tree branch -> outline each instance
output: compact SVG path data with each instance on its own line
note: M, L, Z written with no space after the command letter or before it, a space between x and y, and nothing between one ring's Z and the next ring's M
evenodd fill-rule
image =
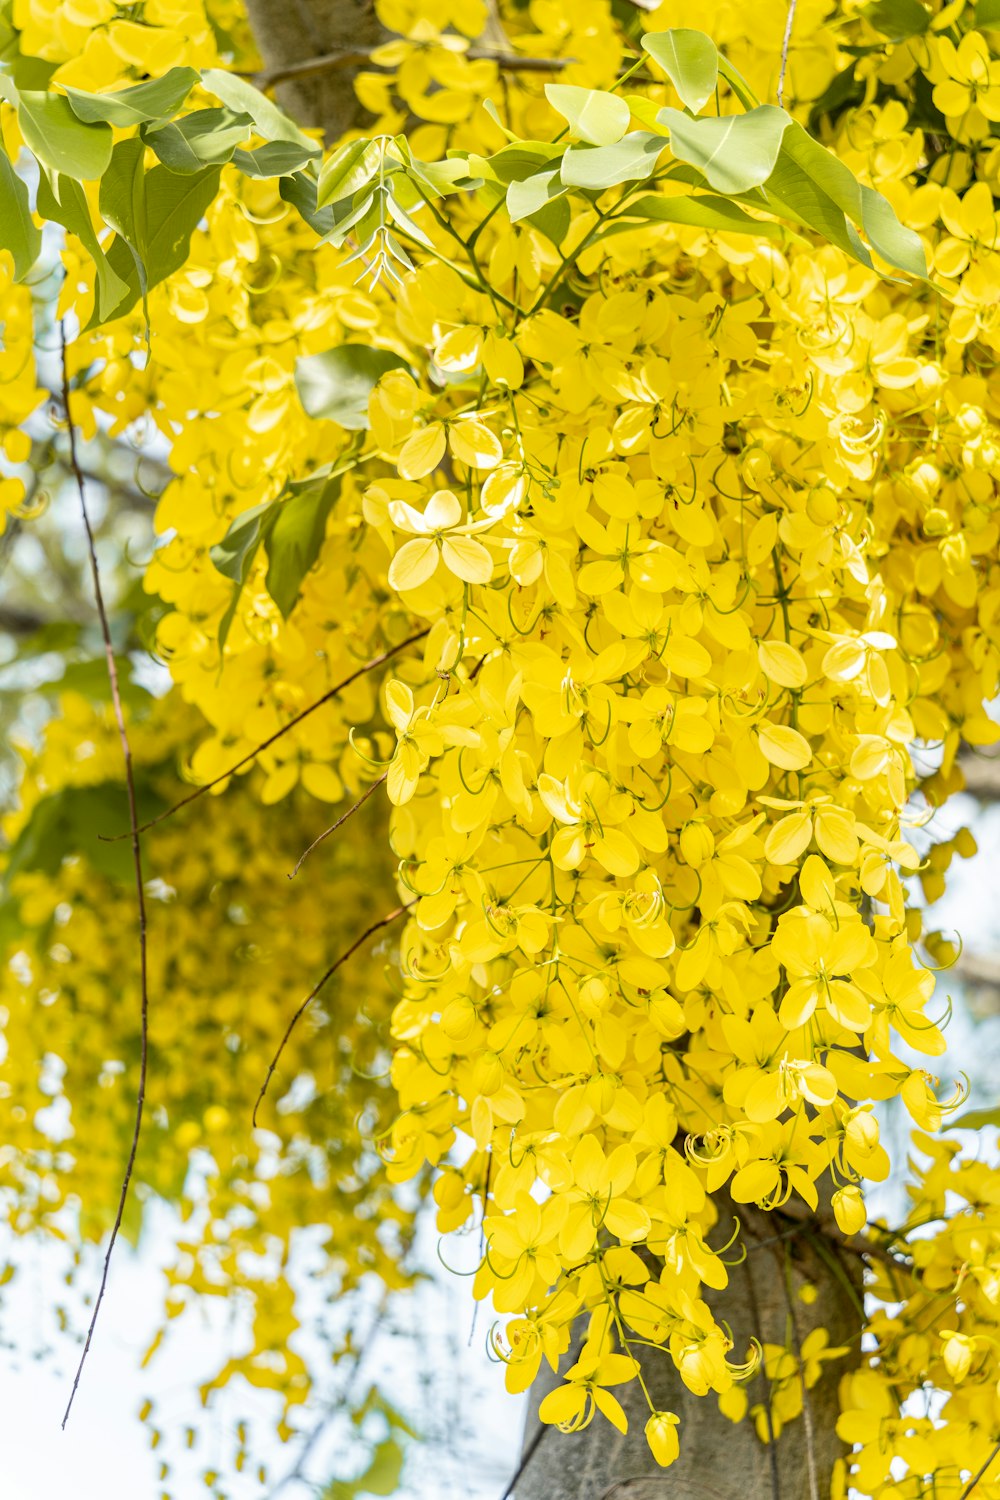
M264 89L287 81L350 68L381 65L372 60L378 47L340 49L249 76L258 88ZM560 71L575 63L576 59L568 57L536 57L531 55L473 46L466 50L463 56L470 61L490 61L502 71L533 73Z

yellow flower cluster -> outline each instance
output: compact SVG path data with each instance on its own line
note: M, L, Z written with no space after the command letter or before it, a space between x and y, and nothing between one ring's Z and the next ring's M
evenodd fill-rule
M13 0L11 20L19 32L23 52L57 65L54 75L59 82L93 91L124 85L149 75L158 76L176 66L211 66L216 59L216 31L209 16L214 8L203 0Z
M174 1253L166 1268L163 1322L146 1360L211 1298L229 1298L254 1316L252 1345L205 1375L200 1402L232 1410L237 1375L275 1398L275 1420L286 1437L319 1372L289 1341L302 1319L293 1284L273 1274L275 1261L285 1265L301 1230L348 1313L351 1293L372 1272L390 1289L403 1284L402 1253L410 1237L410 1215L394 1199L356 1122L363 1116L371 1132L389 1107L384 1058L392 985L375 948L361 998L349 972L333 978L288 1046L278 1077L292 1092L251 1132L253 1104L291 1009L367 920L349 850L332 850L320 877L289 887L280 871L291 867L317 820L308 800L291 802L282 815L240 808L230 799L164 822L146 840L149 915L150 1057L146 1115L124 1230L132 1240L157 1202L174 1207ZM98 845L96 836L116 832L126 808L119 789L120 749L111 712L67 692L39 753L28 753L21 808L4 821L16 869L3 915L5 1054L0 1073L0 1220L15 1234L99 1242L110 1230L134 1123L140 1010L129 845ZM141 797L148 808L178 792L170 761L191 738L193 716L173 695L133 715L131 731ZM155 1446L163 1436L162 1480L186 1420L198 1428L198 1394L192 1382L189 1410L175 1408L168 1424L143 1407ZM391 891L391 869L376 840L369 875ZM52 797L76 798L79 809L100 795L91 818L60 808L49 818ZM235 1442L231 1463L251 1465L253 1438ZM8 1239L9 1269L29 1262ZM22 837L33 832L40 851L28 857ZM22 1295L17 1273L5 1295Z
M212 727L190 762L196 780L215 777L378 650L426 628L424 647L394 661L378 703L370 677L265 752L260 797L276 802L296 784L329 801L385 775L401 892L415 904L400 947L407 989L392 1018L399 1111L381 1142L391 1184L439 1166L434 1192L443 1233L480 1221L486 1245L474 1289L510 1319L502 1348L515 1392L567 1349L574 1320L589 1314L589 1339L541 1415L570 1429L625 1413L608 1389L636 1376L657 1345L692 1392L728 1399L746 1371L702 1295L728 1278L714 1235L722 1191L738 1204L831 1213L842 1237L865 1230L864 1184L889 1174L873 1106L898 1095L922 1132L942 1122L933 1068L946 1049L909 877L937 895L944 861L924 865L909 833L961 785L958 746L992 744L1000 649L997 180L998 38L963 1L924 8L906 38L879 32L879 8L814 0L797 8L784 97L925 242L931 281L896 281L807 236L746 237L668 223L629 229L611 218L618 188L558 217L510 222L487 188L421 217L415 270L362 291L350 247L316 246L271 185L227 174L186 267L150 297L153 361L136 376L137 319L79 339L72 352L84 399L124 428L148 411L172 450L147 587L171 606L157 637L181 691ZM987 1356L993 1336L990 1199L978 1180L958 1222L899 1256L914 1285L902 1311L872 1321L880 1349L847 1384L843 1436L864 1443L851 1480L868 1495L959 1495L955 1455L986 1457L1000 1422ZM490 154L512 133L550 141L563 127L536 72L519 72L511 57L550 58L562 83L612 89L633 53L606 0L504 9L512 56L468 56L483 21L480 4L382 0L381 17L397 34L356 82L385 133L414 115L413 152ZM269 596L263 556L237 595L209 557L236 519L327 464L346 467L316 565L287 619ZM306 416L295 384L295 360L346 343L374 344L403 358L370 394L367 437ZM666 5L643 18L648 31L689 23L710 32L764 99L778 89L785 15L719 3ZM957 1433L900 1411L923 1379L948 1390ZM646 1436L660 1463L677 1454L676 1420L652 1410ZM673 95L650 75L629 81L631 117ZM763 1351L774 1389L791 1388L781 1350Z
M34 349L34 312L29 289L13 284L11 263L5 254L0 254L0 295L4 316L3 336L0 345L0 454L5 462L0 462L0 536L5 531L9 515L22 513L25 500L25 483L18 472L7 472L7 466L20 467L30 459L32 450L31 438L23 428L26 421L43 401L46 393L39 388Z

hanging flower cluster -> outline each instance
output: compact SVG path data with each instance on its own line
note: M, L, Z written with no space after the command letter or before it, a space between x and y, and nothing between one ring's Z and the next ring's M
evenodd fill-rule
M939 1126L947 1002L921 950L941 951L909 896L915 878L939 895L945 856L924 862L918 829L961 783L958 747L992 745L1000 649L997 350L1000 36L972 5L914 5L907 35L879 31L881 8L819 0L800 5L782 77L783 16L720 6L666 5L642 18L649 33L688 23L708 30L761 98L784 98L924 242L930 279L889 277L844 246L793 233L615 220L620 185L586 203L548 182L533 212L511 221L493 157L530 139L604 143L572 102L574 88L614 90L626 124L647 122L674 94L648 57L626 83L637 52L603 0L504 10L512 53L467 56L485 21L481 5L382 1L380 16L397 34L356 82L380 140L414 115L413 156L461 154L486 182L354 245L331 225L320 247L274 186L227 171L185 266L150 295L153 359L137 374L138 317L80 336L71 351L79 398L124 429L148 412L172 450L147 588L171 607L157 635L180 691L212 727L190 762L195 780L212 780L361 664L422 631L422 643L357 683L262 754L261 799L277 802L296 785L329 802L385 776L400 891L414 905L400 945L406 988L392 1019L398 1112L381 1143L391 1184L433 1168L441 1232L480 1226L485 1244L474 1290L510 1319L500 1346L514 1392L567 1350L575 1321L589 1314L589 1338L540 1415L567 1428L626 1418L612 1390L668 1357L689 1389L739 1407L732 1388L753 1368L704 1297L727 1282L718 1204L798 1208L853 1241L867 1226L863 1186L889 1173L874 1106L898 1095L927 1142ZM850 1481L867 1495L952 1496L997 1437L988 1171L955 1165L953 1185L970 1207L935 1239L894 1242L876 1290L899 1309L871 1320L879 1348L845 1384L844 1438L862 1443ZM251 545L261 509L316 474L326 482L313 565L284 609L273 549ZM383 359L364 411L317 387L325 355L360 344ZM946 1421L910 1418L901 1403L925 1382L950 1391ZM660 1463L677 1456L676 1418L651 1409L646 1437ZM941 1203L952 1151L937 1145L920 1197ZM763 1351L774 1390L792 1390L780 1349ZM560 94L516 58L549 58ZM374 285L355 284L360 259L373 256ZM380 176L365 214L391 201ZM86 323L91 290L72 303Z
M175 1207L175 1244L165 1266L163 1319L143 1364L218 1298L252 1313L253 1341L191 1386L188 1410L142 1408L166 1485L185 1424L195 1445L205 1406L239 1433L230 1462L251 1471L263 1424L228 1420L243 1411L236 1376L274 1397L279 1429L286 1438L307 1399L328 1399L327 1383L292 1340L304 1319L294 1284L274 1275L274 1263L286 1264L298 1233L305 1232L341 1308L341 1339L369 1317L358 1285L373 1274L390 1290L406 1283L402 1262L413 1222L385 1182L371 1138L391 1106L384 1061L392 986L376 955L360 996L347 973L333 976L290 1045L282 1076L293 1089L259 1132L248 1129L253 1105L285 1020L288 999L327 967L369 918L349 849L332 849L321 878L288 886L284 876L309 834L309 805L298 798L281 819L263 809L250 821L234 802L215 801L193 818L162 822L146 839L148 865L168 877L149 885L150 990L170 1002L154 1005L150 1019L150 1100L125 1227L132 1240L159 1204ZM139 1049L138 983L132 972L134 909L128 845L97 842L120 815L118 738L110 709L65 692L40 752L27 751L20 807L3 825L9 840L0 960L4 966L5 1057L0 1075L0 1220L10 1232L4 1275L11 1295L23 1297L27 1236L98 1243L111 1228L134 1119L131 1064ZM147 808L162 807L178 790L170 763L197 727L196 716L171 696L142 710L137 691L131 729L140 793ZM369 869L372 885L392 883L377 841Z

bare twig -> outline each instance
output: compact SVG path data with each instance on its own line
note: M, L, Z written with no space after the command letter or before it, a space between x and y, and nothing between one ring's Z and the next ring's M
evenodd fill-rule
M333 962L296 1010L289 1023L270 1065L253 1109L252 1124L256 1127L258 1110L266 1094L272 1077L293 1031L306 1010L336 971L374 934L394 922L415 904L415 899L398 907L365 930L346 951Z
M140 1069L134 1128L115 1219L105 1256L98 1294L62 1423L65 1429L88 1355L108 1281L110 1263L122 1221L139 1144L145 1098L148 1056L148 993L147 926L141 844L131 750L123 711L119 681L108 616L104 599L94 536L87 505L85 481L77 453L76 431L71 411L69 370L64 326L60 322L60 339L62 370L62 396L68 429L71 468L77 485L96 603L104 646L113 709L124 760L128 807L137 903L141 1006Z
M165 811L139 827L138 832L143 833L157 825L228 779L297 726L319 708L357 680L427 635L429 630L425 629L409 637L366 663L296 715L277 731L260 743L225 771L180 800ZM130 835L122 834L113 836L102 836L106 842L115 842Z
M1000 1454L1000 1441L994 1447L986 1460L971 1480L960 1496L960 1500L967 1500L984 1477L987 1471L995 1460Z
M310 853L349 820L386 780L388 772L384 772L362 795L346 812L316 838L310 844L300 856L294 868L289 874L288 878L293 879Z
M790 0L782 44L780 68L777 90L777 96L778 104L783 107L784 101L784 85L789 51L797 4L797 0Z
M373 48L340 49L272 70L250 76L257 87L264 89L288 80L354 67L379 65L372 62L372 55L379 49ZM469 61L492 61L500 70L527 73L560 71L576 62L574 58L537 57L481 47L471 47L462 55Z

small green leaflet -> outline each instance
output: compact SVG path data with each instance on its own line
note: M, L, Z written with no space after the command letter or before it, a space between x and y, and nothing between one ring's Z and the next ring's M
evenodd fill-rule
M264 144L251 151L236 148L232 157L233 165L246 176L259 179L268 179L293 174L308 163L317 153L294 143L285 141L272 141Z
M154 287L183 265L187 257L191 236L218 191L219 167L209 167L196 174L179 175L158 164L144 175L142 203L133 207L133 225L137 240L142 246L148 288ZM122 298L110 313L96 311L88 326L93 327L113 316L123 316L143 295L131 245L120 235L107 255L110 265L126 285Z
M210 557L218 571L235 583L232 598L220 624L219 645L223 649L241 595L262 545L269 561L264 585L285 619L290 615L300 593L303 580L320 555L329 514L339 495L342 481L341 474L315 476L312 480L290 486L289 497L263 503L240 515L222 540L210 549Z
M65 90L73 111L80 120L86 123L103 121L123 128L170 119L181 108L192 88L198 81L198 73L190 67L174 67L161 77L117 92L97 94L65 86Z
M306 223L322 238L334 229L334 214L331 205L319 209L316 202L317 190L316 179L303 171L297 171L279 180L279 194L282 200L294 207Z
M82 187L74 178L58 173L50 175L42 169L39 174L37 203L39 214L48 221L60 224L77 236L96 267L94 319L99 322L112 317L128 291L128 281L118 272L98 241L91 219L89 207Z
M566 188L561 183L558 170L550 169L526 178L522 181L512 181L507 188L506 204L511 223L529 218L566 192Z
M469 169L478 177L508 185L514 181L523 181L540 170L556 165L564 153L559 146L550 143L523 141L506 146L487 159L471 153L468 159Z
M322 150L276 105L251 83L233 73L218 69L207 69L201 75L203 87L213 94L235 114L246 114L251 118L257 134L268 142L286 142L302 148L310 155L320 156Z
M597 238L602 239L610 233L633 231L641 226L621 221L636 218L648 221L676 223L720 232L750 234L775 240L783 238L786 232L782 226L771 221L755 219L726 198L704 195L670 196L649 195L631 202Z
M107 225L112 228L131 253L145 318L147 351L151 340L147 300L148 286L145 260L147 253L145 238L146 221L144 145L137 136L116 143L111 162L100 184L99 205L101 215Z
M302 489L276 507L277 512L267 540L268 568L265 581L268 592L285 619L289 616L299 596L302 582L319 557L330 512L340 493L341 479L340 475Z
M697 115L716 91L719 73L719 54L714 42L702 32L684 28L678 28L643 36L641 46L667 74L686 108Z
M561 181L565 186L594 191L600 191L627 181L641 181L650 176L661 153L666 149L668 142L665 136L643 131L631 132L615 144L603 147L571 146L564 155L561 166Z
M886 199L871 188L862 188L846 165L812 138L798 122L792 122L786 130L782 145L782 164L790 162L855 225L862 229L873 249L891 265L918 278L926 278L927 270L923 247L918 235L901 224ZM804 218L804 222L837 240L828 225ZM783 198L779 171L772 185ZM793 201L790 206L798 212L797 204Z
M395 368L407 368L407 360L392 351L358 344L345 344L324 353L299 358L295 366L295 383L304 409L311 417L333 420L346 429L356 431L368 428L368 397L381 376Z
M620 96L604 91L570 85L546 84L544 93L550 105L566 119L573 134L591 145L607 146L619 141L628 129L630 114L628 104Z
M948 1129L966 1129L975 1130L986 1127L1000 1127L1000 1107L995 1106L965 1112L960 1116L947 1122L943 1128Z
M403 1469L404 1453L399 1443L393 1438L388 1438L377 1445L365 1472L353 1480L333 1480L322 1493L318 1500L358 1500L362 1497L370 1496L385 1497L394 1495L399 1487Z
M26 185L15 171L0 142L0 248L8 250L14 258L15 281L22 281L33 266L41 248L41 234L32 217Z
M317 205L320 209L336 201L352 196L375 176L382 158L381 146L377 141L358 140L347 143L334 152L323 164L319 173L317 192Z
M772 105L762 105L743 114L695 119L670 107L662 109L657 116L659 122L669 129L671 151L675 157L698 168L713 188L728 195L738 195L764 183L773 171L790 118L784 110Z
M932 16L918 0L874 0L874 2L863 7L860 12L873 27L893 42L902 41L912 36L923 34L929 27Z
M175 173L188 175L199 172L206 166L222 165L230 160L237 147L249 139L253 122L247 114L234 115L229 109L223 107L197 111L178 120L143 130L143 138L164 165Z
M113 141L111 128L105 123L86 124L79 119L64 96L34 91L18 91L10 79L0 75L0 91L18 110L18 121L25 143L44 167L79 181L96 180L102 176L110 160Z

